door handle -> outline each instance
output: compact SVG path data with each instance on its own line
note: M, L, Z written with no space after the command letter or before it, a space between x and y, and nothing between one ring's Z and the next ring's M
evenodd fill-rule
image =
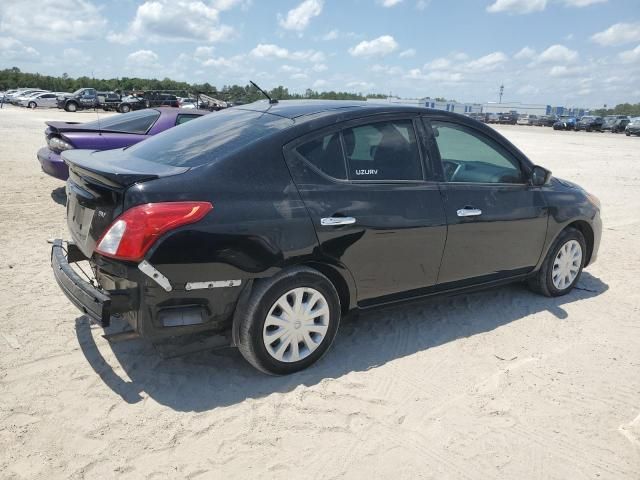
M350 225L356 223L356 219L353 217L326 217L321 219L321 225L326 226L333 226Z
M457 216L460 217L465 217L478 216L482 214L482 212L480 209L468 207L467 207L457 210Z

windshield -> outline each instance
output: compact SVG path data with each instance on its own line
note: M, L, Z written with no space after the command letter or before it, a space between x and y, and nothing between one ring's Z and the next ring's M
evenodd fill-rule
M133 156L149 161L167 165L192 167L209 163L225 155L235 152L244 146L270 134L280 131L292 125L294 121L282 117L266 113L236 109L231 109L205 116L168 130L128 149Z
M82 127L89 128L127 133L143 134L147 132L150 128L160 116L160 112L154 109L146 109L108 117L101 120L85 123Z

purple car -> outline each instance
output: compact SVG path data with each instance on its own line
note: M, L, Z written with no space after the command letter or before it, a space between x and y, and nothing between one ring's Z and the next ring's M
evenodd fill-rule
M37 154L38 159L44 172L56 178L63 180L68 179L68 167L62 160L60 155L62 151L72 149L108 150L121 148L133 145L151 136L211 112L202 110L160 107L145 109L119 115L110 116L100 120L86 123L80 123L56 121L45 122L48 127L45 131L47 145L39 150Z

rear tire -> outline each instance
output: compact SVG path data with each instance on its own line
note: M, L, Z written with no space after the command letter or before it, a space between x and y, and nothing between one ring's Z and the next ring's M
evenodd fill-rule
M536 292L549 297L561 296L570 292L578 282L584 266L587 252L585 238L581 232L573 228L568 228L561 232L550 249L540 269L534 278L529 280L529 287Z
M283 375L293 373L306 368L320 359L332 344L339 326L341 311L339 297L333 284L322 273L307 267L296 267L256 283L248 300L238 307L237 318L240 319L238 348L245 359L260 371L273 375Z
M38 106L37 105L36 103L32 101L33 102L29 102L28 106L30 109L34 109Z

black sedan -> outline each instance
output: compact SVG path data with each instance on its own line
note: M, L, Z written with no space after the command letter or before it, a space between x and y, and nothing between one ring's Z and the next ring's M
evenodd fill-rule
M595 261L602 233L599 200L575 184L555 178L491 128L462 115L414 107L345 102L284 101L274 104L259 102L196 119L126 149L101 152L69 150L62 154L69 167L67 221L73 242L54 241L51 257L55 278L68 298L87 315L107 326L112 314L122 314L135 332L152 340L202 331L226 331L248 361L263 372L284 375L308 367L327 351L337 332L341 317L349 312L407 300L526 280L535 291L547 296L567 295L577 283L583 268ZM92 284L80 277L70 264L88 259L96 276Z
M601 132L603 127L604 121L602 117L592 116L584 116L577 123L575 129L577 131L584 130L588 132L597 131Z

